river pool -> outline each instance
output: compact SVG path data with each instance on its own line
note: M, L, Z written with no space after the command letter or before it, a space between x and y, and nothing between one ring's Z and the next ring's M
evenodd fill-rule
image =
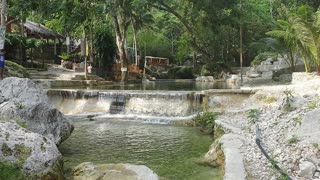
M218 169L197 164L199 158L207 152L212 142L211 138L201 133L198 128L188 127L181 127L169 125L147 124L140 121L121 119L89 119L83 116L81 117L69 116L74 121L75 129L71 136L67 140L61 144L59 148L64 157L64 166L66 174L70 174L71 168L83 162L92 162L97 164L101 163L128 163L148 166L164 180L203 180L222 179Z

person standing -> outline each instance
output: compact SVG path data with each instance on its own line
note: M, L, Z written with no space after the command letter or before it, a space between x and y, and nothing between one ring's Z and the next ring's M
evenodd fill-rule
M0 79L1 81L4 77L5 65L5 53L4 49L1 49L0 52Z

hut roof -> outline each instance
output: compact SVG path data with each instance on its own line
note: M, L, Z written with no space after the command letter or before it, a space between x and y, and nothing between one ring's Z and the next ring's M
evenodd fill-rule
M27 32L28 36L29 36L37 38L43 38L48 39L61 38L59 39L63 38L62 36L50 29L42 25L31 21L26 21L28 22L24 23L24 26Z

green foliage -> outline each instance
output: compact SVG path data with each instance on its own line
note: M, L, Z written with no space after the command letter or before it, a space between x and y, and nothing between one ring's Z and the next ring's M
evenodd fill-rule
M319 101L319 99L317 100L310 102L307 109L309 110L313 110L313 109L317 108Z
M24 36L20 34L10 33L6 33L6 41L5 43L9 45L14 47L19 45L21 44L26 45L26 40L28 39Z
M31 148L26 146L23 144L15 144L14 151L14 156L20 160L21 161L25 161L31 154L32 150Z
M69 61L71 59L71 55L67 53L63 53L60 55L59 56L62 60Z
M207 76L211 75L210 71L208 70L207 65L203 65L201 69L201 73L200 71L201 76Z
M288 90L286 90L283 92L285 95L284 99L283 97L282 108L283 110L288 112L292 110L293 110L292 103L293 105L294 97L292 91L287 89Z
M288 141L289 144L297 144L295 143L299 142L299 140L297 136L295 135L293 135Z
M205 112L202 114L198 114L194 119L195 122L204 130L208 131L209 133L213 133L213 129L215 121L217 117L217 113L213 112Z
M13 180L18 180L23 179L24 176L23 175L21 171L22 167L23 166L19 163L15 163L6 161L1 160L3 161L0 161L0 179Z
M6 63L6 67L9 71L9 75L11 76L15 76L19 77L21 76L25 78L29 78L30 76L30 75L25 68L18 64L14 62L10 61L7 60Z
M195 76L193 76L192 67L184 67L186 66L178 67L179 66L171 68L168 71L168 78L171 79L191 79Z
M10 147L5 143L2 144L1 152L2 152L4 156L9 157L7 156L12 156L13 152L11 148L10 150Z
M269 104L277 101L278 100L274 97L267 97L261 100L265 103L268 103Z
M114 63L114 60L116 52L116 47L115 42L110 29L108 26L101 26L96 30L95 34L94 47L96 51L96 58L99 63L99 67L107 68L111 68Z
M140 46L140 51L141 51L143 55L149 56L162 57L170 57L172 56L171 45L170 40L162 34L160 33L157 34L157 33L150 31L142 31L138 33L138 43Z
M260 63L268 59L268 58L272 58L272 60L276 61L278 56L277 53L267 52L263 52L265 53L261 53L257 55L251 63L251 66L255 66L260 65Z
M312 146L318 150L319 152L320 148L320 145L316 143L312 143Z
M25 128L27 128L27 126L26 122L20 120L16 120L16 123L22 127Z
M260 112L259 111L258 109L250 109L249 111L248 109L248 114L247 118L248 118L250 123L253 124L257 122L259 117Z
M20 110L24 108L23 104L20 102L15 102L16 107Z
M301 117L297 117L293 119L295 123L301 125L302 122L301 119L302 121Z
M38 48L44 45L44 41L38 39L32 38L27 38L25 42L25 46L28 48Z

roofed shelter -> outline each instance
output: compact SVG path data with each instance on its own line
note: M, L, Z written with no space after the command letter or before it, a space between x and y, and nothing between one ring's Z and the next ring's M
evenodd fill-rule
M44 39L62 39L63 37L57 33L50 29L46 27L41 24L36 23L31 21L28 21L24 23L24 27L27 33L27 37L39 38Z
M25 35L29 38L33 38L40 39L47 43L41 48L37 48L33 49L34 53L32 53L35 57L33 58L39 59L41 58L42 60L47 59L53 59L58 53L59 55L58 50L60 50L61 48L58 49L57 44L61 47L62 42L63 40L63 36L48 28L41 24L30 21L26 21L23 25ZM17 33L21 34L20 29L21 29L21 25L19 21L15 20L12 20L7 26L7 31L10 33ZM21 54L20 55L21 50L17 50L19 51L19 59L21 59ZM53 40L53 44L49 44L49 40ZM17 49L12 49L8 52L12 51L14 51ZM23 53L24 49L23 51L22 49L22 55L26 53ZM25 59L25 55L24 56L22 59Z

